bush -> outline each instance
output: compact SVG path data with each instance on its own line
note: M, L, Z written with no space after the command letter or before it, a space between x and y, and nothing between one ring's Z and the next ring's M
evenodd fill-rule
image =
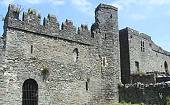
M166 105L170 105L170 96L167 96L166 99Z

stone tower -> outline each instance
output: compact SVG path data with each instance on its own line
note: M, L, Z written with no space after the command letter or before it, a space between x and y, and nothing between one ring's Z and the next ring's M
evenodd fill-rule
M118 100L118 92L117 85L120 79L120 65L119 61L120 57L119 48L119 34L118 25L117 8L114 7L109 5L101 4L96 8L95 13L95 22L92 27L92 35L94 35L98 41L99 53L100 58L101 56L102 62L101 74L102 80L102 93L104 97L105 101L104 99L103 101L115 102L115 100Z

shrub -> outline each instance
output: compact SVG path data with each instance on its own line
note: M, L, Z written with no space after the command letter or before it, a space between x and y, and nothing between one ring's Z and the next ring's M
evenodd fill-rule
M42 71L41 70L42 75L48 75L49 73L49 71L47 67L44 67Z
M166 99L166 105L170 105L170 96L167 96Z

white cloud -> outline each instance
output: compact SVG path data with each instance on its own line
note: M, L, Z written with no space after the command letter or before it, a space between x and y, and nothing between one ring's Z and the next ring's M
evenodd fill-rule
M75 5L73 6L83 12L89 14L90 15L94 14L92 12L92 4L87 0L71 0L72 5Z
M169 6L170 8L170 0L125 0L127 1L123 0L116 0L118 1L113 1L112 4L113 5L117 7L118 7L119 11L121 11L121 13L124 13L127 17L128 18L134 19L139 21L142 20L149 18L154 14L156 17L156 13L155 12L159 10L160 11L165 12L160 14L164 14L167 10Z

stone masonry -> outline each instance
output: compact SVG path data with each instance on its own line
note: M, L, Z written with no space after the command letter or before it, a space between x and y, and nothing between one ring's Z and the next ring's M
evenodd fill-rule
M106 4L99 4L95 10L95 21L90 30L88 29L87 25L81 25L77 30L72 21L67 19L60 25L55 16L50 14L43 20L43 24L41 24L41 16L31 9L23 13L22 17L19 17L21 13L19 8L18 8L13 5L9 5L7 13L4 22L4 31L3 35L0 39L0 96L0 105L95 105L105 103L115 103L119 102L119 96L125 97L129 102L131 98L126 97L126 94L119 92L118 86L121 82L125 84L133 82L143 78L132 79L133 74L151 74L155 72L168 77L169 74L168 65L170 65L170 53L164 50L158 46L152 41L150 36L144 34L130 28L126 28L119 31L118 26L118 19L117 8ZM144 82L155 81L155 77L151 75L143 79L149 78ZM128 91L126 88L121 91Z
M170 65L170 52L168 52L164 50L160 47L155 44L151 39L151 37L143 33L141 33L135 30L128 27L119 31L120 39L120 46L121 64L121 72L122 82L125 83L130 83L131 78L130 80L131 75L138 74L150 74L149 76L153 75L151 74L156 74L160 76L165 76L169 75L170 70L168 69L168 65ZM159 75L160 74L162 75Z
M23 13L21 21L19 17L20 12L18 8L13 5L9 5L7 14L4 23L4 34L0 41L1 46L0 53L1 60L0 63L0 105L71 105L90 105L100 103L118 102L119 98L118 93L118 87L117 85L120 81L120 63L119 40L119 35L117 13L117 8L109 5L99 4L95 11L95 22L92 26L91 32L86 25L81 25L77 31L72 21L67 19L61 24L61 29L56 17L49 14L43 21L43 25L40 24L41 16L31 9ZM37 85L38 90L31 89ZM30 81L28 85L26 81Z

